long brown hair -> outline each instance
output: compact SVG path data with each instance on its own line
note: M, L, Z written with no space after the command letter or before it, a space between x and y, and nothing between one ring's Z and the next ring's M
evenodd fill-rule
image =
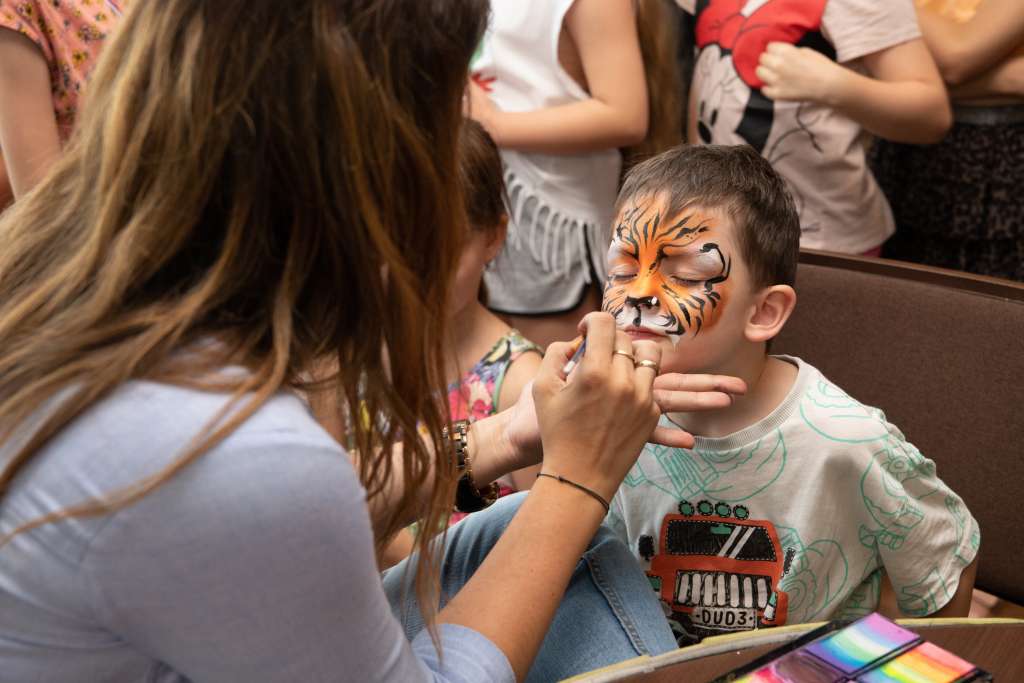
M648 97L649 118L647 135L642 142L623 150L624 172L633 164L673 147L682 141L684 117L683 85L681 80L678 62L678 34L679 12L669 0L636 0L637 27Z
M463 228L461 195L454 184L461 97L470 58L486 27L487 0L295 0L285 3L244 0L142 0L135 2L94 72L79 130L50 175L0 220L0 445L11 454L0 474L0 497L9 491L17 475L57 432L120 385L137 377L228 390L234 398L163 471L131 487L39 519L14 533L68 517L104 514L146 495L222 440L281 388L303 388L311 367L340 368L317 385L353 413L382 417L351 422L361 478L372 500L393 480L391 447L404 445L401 476L407 485L384 531L385 538L415 512L433 529L449 512L454 469L444 442L444 312ZM424 551L415 587L429 624L437 585L437 559ZM230 363L249 368L243 379L218 379L216 370ZM426 511L417 504L416 485L432 488Z

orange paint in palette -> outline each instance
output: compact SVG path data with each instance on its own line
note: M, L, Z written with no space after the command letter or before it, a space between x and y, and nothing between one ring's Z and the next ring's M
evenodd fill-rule
M811 632L741 669L718 679L715 683L961 683L991 681L991 676L977 667L931 643L924 642L919 635L877 614L871 614L852 623L832 623Z

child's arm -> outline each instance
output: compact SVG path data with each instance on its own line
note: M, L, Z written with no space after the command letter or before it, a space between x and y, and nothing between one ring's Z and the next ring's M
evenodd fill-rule
M952 117L947 94L934 62L922 40L914 39L865 56L861 58L871 76L864 76L831 60L810 48L800 48L784 43L770 43L760 59L757 75L765 84L762 92L771 99L816 102L835 109L852 119L877 136L898 142L928 144L940 141L951 126Z
M635 12L632 0L576 0L564 18L564 24L578 51L585 76L590 99L528 112L505 112L498 110L479 86L470 81L470 115L482 124L501 148L562 154L629 146L643 140L647 132L648 116L648 99L637 33Z
M539 353L528 352L520 355L510 366L507 371L496 402L496 408L499 412L515 404L524 390L540 369L542 357ZM536 476L542 467L538 465L524 468L514 471L509 475L514 487L518 492L530 489L536 480Z
M1019 0L987 0L979 6L974 18L965 23L957 23L932 11L919 11L919 23L925 40L934 57L944 80L953 85L966 83L1005 60L1014 50L1024 42L1024 11Z
M992 69L972 80L963 84L950 87L950 95L953 100L972 100L993 98L1003 98L1018 102L1024 95L1024 55L1018 55L1002 62Z
M15 198L25 194L46 172L61 150L51 91L49 68L39 49L31 40L12 30L0 28L0 142L11 189Z
M977 557L961 573L956 593L942 608L926 616L931 617L968 617L972 601L972 595L977 568ZM899 609L894 588L888 576L883 572L877 611L891 619L911 617Z

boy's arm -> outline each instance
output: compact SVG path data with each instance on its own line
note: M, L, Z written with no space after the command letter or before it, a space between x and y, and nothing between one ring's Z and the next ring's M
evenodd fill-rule
M1024 42L1024 12L1021 8L1020 0L987 0L979 6L974 18L965 23L958 23L944 17L933 11L919 11L919 23L925 40L935 59L944 80L954 86L970 81L1007 58L1014 50Z
M799 48L786 43L770 43L760 59L757 75L765 84L762 92L771 99L814 102L833 108L857 122L871 133L892 141L919 144L935 143L943 138L952 124L952 116L946 91L934 62L922 40L914 39L861 57L871 76L866 76L838 64L822 54L809 48Z
M578 51L585 75L590 98L576 102L527 112L504 112L496 108L484 91L470 80L469 88L469 114L483 125L500 148L560 154L623 147L638 143L646 137L648 122L648 98L632 0L576 0L566 15L564 24Z
M961 573L957 589L953 597L942 608L927 616L932 618L943 617L968 617L972 601L972 595L977 569L977 557ZM910 617L899 609L894 588L887 574L883 572L877 611L885 616L893 619Z

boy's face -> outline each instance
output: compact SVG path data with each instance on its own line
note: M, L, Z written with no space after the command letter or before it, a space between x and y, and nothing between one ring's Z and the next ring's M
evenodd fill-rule
M666 202L658 196L636 198L625 203L614 224L612 241L607 258L608 279L604 291L603 309L614 316L618 326L635 339L650 339L661 343L663 352L662 372L720 372L744 339L743 330L754 300L747 271L739 256L733 225L724 212L691 207L674 216L665 215Z

